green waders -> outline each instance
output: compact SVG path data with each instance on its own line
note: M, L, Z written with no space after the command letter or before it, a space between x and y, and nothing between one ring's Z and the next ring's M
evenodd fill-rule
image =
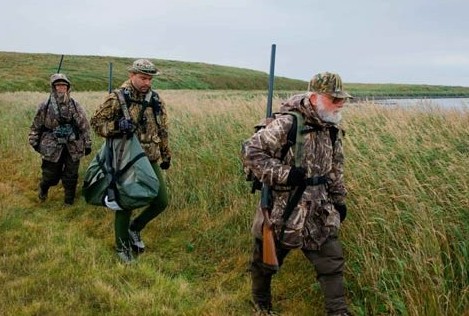
M153 200L151 204L147 207L130 223L132 212L131 210L127 210L115 211L115 233L116 249L130 249L129 235L128 230L140 231L153 219L166 209L168 202L168 194L166 184L163 178L162 172L158 164L154 162L152 165L154 171L159 181L160 185L158 192L158 196Z

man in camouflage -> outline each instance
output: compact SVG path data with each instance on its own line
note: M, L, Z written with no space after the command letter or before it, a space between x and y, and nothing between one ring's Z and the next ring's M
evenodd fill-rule
M108 95L103 104L99 106L91 120L91 125L97 134L106 138L121 137L127 133L136 133L144 151L148 157L160 184L158 195L155 200L131 221L132 210L120 210L115 212L115 234L117 255L125 263L133 262L132 248L136 253L144 252L145 246L140 236L140 231L153 219L166 209L168 202L168 194L162 171L170 168L171 156L168 141L168 118L165 103L155 91L151 89L152 79L159 72L152 62L146 59L137 59L129 69L129 79L123 83L119 89L114 91ZM125 118L122 109L122 102L126 105L130 115L130 119Z
M29 143L42 157L42 178L39 185L39 192L38 196L41 201L45 201L48 195L49 188L58 184L61 179L64 190L64 201L66 205L72 205L74 201L78 178L78 173L80 158L91 153L90 126L83 108L77 101L70 97L71 82L64 74L58 73L50 77L51 91L50 97L39 105L31 126L29 136Z
M338 235L339 228L346 215L345 197L346 193L343 177L343 158L342 144L343 132L338 125L341 119L341 111L347 98L352 97L343 90L341 78L338 74L326 72L315 75L310 82L307 93L293 96L282 104L280 112L291 111L299 112L304 118L303 156L299 167L295 167L293 146L281 161L281 152L293 123L293 115L281 115L251 137L244 146L243 157L244 162L263 183L272 187L272 208L270 217L276 241L276 252L280 267L291 249L299 248L314 267L325 298L325 307L328 315L348 315L343 282L344 257ZM261 315L272 315L271 280L276 271L263 264L262 257L262 226L265 219L259 204L251 231L255 238L253 257L251 265L252 294L256 311ZM288 219L282 219L291 192L308 182L308 179L324 179L313 185L307 185L305 190Z

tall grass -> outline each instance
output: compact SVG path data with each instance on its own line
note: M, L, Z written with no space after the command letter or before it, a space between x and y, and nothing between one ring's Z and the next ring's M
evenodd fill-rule
M250 189L241 172L239 153L241 141L251 135L252 127L264 114L265 96L242 92L208 91L160 91L168 104L171 122L170 136L174 162L166 174L171 196L170 207L141 232L149 250L139 257L136 265L126 266L117 263L113 248L113 214L103 208L86 205L81 198L73 207L63 207L63 189L54 186L47 202L39 205L36 197L41 159L27 145L27 133L37 104L47 96L42 93L0 93L0 235L0 315L249 315L250 282L247 270L251 251L250 224L258 197L249 193ZM428 106L417 108L381 107L368 102L350 105L344 112L346 168L349 214L341 233L347 260L345 276L349 303L355 315L468 315L469 304L468 264L469 260L468 135L467 128L469 117L467 110L446 110ZM273 283L274 305L284 315L323 315L323 302L313 269L296 250L288 258ZM74 93L90 115L103 98L104 92ZM82 160L80 171L81 180L92 154ZM94 136L94 153L100 146L103 140ZM278 107L280 100L275 98L273 106Z

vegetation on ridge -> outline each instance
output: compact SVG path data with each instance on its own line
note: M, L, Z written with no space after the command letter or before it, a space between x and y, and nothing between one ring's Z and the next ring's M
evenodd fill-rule
M177 61L157 59L151 59L161 71L161 75L154 80L155 87L160 90L175 89L216 90L233 90L256 91L261 94L265 94L268 86L268 73L247 69L202 63ZM61 56L56 54L40 54L28 53L0 52L0 92L29 91L49 91L49 76L57 71ZM106 91L109 86L109 64L112 63L113 75L113 87L115 88L127 78L127 67L133 62L134 58L113 57L105 56L88 56L64 55L61 72L66 73L72 81L74 91ZM391 84L350 83L344 78L345 89L358 98L419 97L469 97L469 87L460 87L425 85ZM276 76L275 81L275 93L283 95L306 90L308 83L304 81Z

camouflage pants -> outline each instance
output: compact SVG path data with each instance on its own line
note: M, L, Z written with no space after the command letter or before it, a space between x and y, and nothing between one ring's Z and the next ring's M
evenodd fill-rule
M345 292L343 282L343 273L344 261L342 248L339 240L335 237L329 239L321 246L320 250L316 251L301 249L305 256L314 267L325 299L325 307L328 314L336 314L347 311L347 307L345 299ZM262 262L262 241L257 239L254 244L253 259L251 266L252 290L252 296L254 301L260 305L265 306L271 306L272 297L271 292L271 284L272 276L277 272L265 267ZM282 249L277 245L277 256L280 267L291 249Z
M168 194L166 185L160 168L157 163L152 163L152 166L159 181L160 185L156 199L147 207L130 223L130 220L133 212L129 210L117 211L115 213L115 233L116 247L121 250L122 247L129 248L129 237L128 232L129 228L135 231L140 231L153 219L166 209L168 202Z
M58 184L61 179L64 190L66 202L73 202L75 195L78 179L78 173L80 161L74 161L66 148L64 148L58 162L53 162L42 159L42 165L41 163L42 177L40 184L41 188L46 193L50 187Z

